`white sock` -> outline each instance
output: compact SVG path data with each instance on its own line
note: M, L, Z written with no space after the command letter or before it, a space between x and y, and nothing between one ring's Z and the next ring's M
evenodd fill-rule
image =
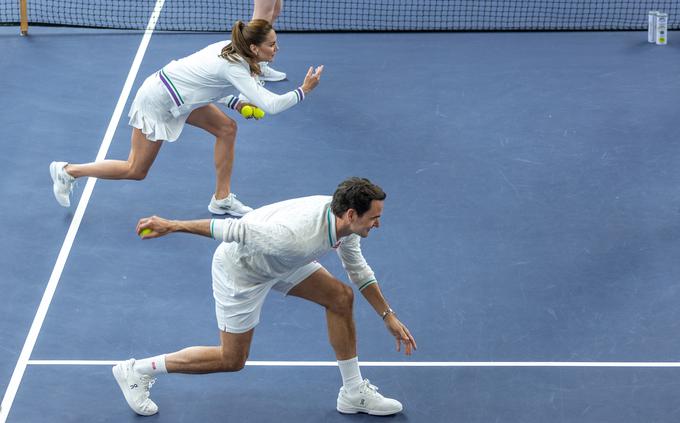
M347 390L352 390L360 385L363 380L362 378L360 369L358 361L358 357L356 357L346 360L338 360L338 366L340 370L343 381L343 385Z
M165 362L165 354L157 356L148 358L135 361L134 370L138 373L149 375L153 376L159 374L167 373Z

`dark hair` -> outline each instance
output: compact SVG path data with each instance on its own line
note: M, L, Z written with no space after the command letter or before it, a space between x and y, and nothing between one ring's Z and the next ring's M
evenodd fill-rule
M221 50L220 58L221 57L233 63L237 63L242 59L248 63L251 73L259 75L261 71L255 55L250 49L251 44L259 45L263 43L270 32L274 29L267 20L259 19L255 19L246 24L238 19L232 27L231 42Z
M361 216L370 209L372 200L383 201L386 197L386 193L379 187L366 178L350 177L338 185L333 197L331 204L331 209L335 216L342 216L347 210L352 209L356 210L359 216Z

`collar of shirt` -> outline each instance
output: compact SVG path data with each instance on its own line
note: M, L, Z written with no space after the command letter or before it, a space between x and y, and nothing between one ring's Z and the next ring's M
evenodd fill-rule
M336 220L334 215L333 215L329 206L327 209L327 217L328 237L331 248L336 248L340 245L340 241L337 239Z

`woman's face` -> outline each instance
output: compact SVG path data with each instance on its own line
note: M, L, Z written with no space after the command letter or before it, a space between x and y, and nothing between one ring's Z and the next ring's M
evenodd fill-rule
M250 46L252 51L256 54L257 60L261 62L272 62L276 53L279 49L278 47L276 34L274 30L271 30L267 36L264 42L258 45L253 44Z

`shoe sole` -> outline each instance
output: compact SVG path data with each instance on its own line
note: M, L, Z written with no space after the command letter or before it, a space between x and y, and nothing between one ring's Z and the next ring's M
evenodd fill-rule
M229 215L235 217L242 217L246 214L242 213L239 213L231 211L226 211L222 209L212 207L212 205L209 205L208 208L209 212L216 215Z
M70 199L71 198L67 197L65 202L62 201L58 192L57 185L57 173L58 171L56 162L51 163L49 168L52 181L53 181L53 193L58 203L63 207L70 207Z
M352 407L350 408L344 408L339 405L336 408L339 413L346 414L352 414L363 413L371 415L382 416L386 416L395 414L401 412L404 408L399 408L398 410L390 411L374 411Z
M153 413L144 413L136 410L133 402L129 399L127 389L127 384L121 370L121 365L117 365L112 368L112 373L119 387L120 388L129 407L136 413L143 416L149 416L153 415L157 413L157 411Z
M263 81L270 82L277 82L282 81L287 79L287 76L285 76L281 78L265 78L261 77L260 79Z

